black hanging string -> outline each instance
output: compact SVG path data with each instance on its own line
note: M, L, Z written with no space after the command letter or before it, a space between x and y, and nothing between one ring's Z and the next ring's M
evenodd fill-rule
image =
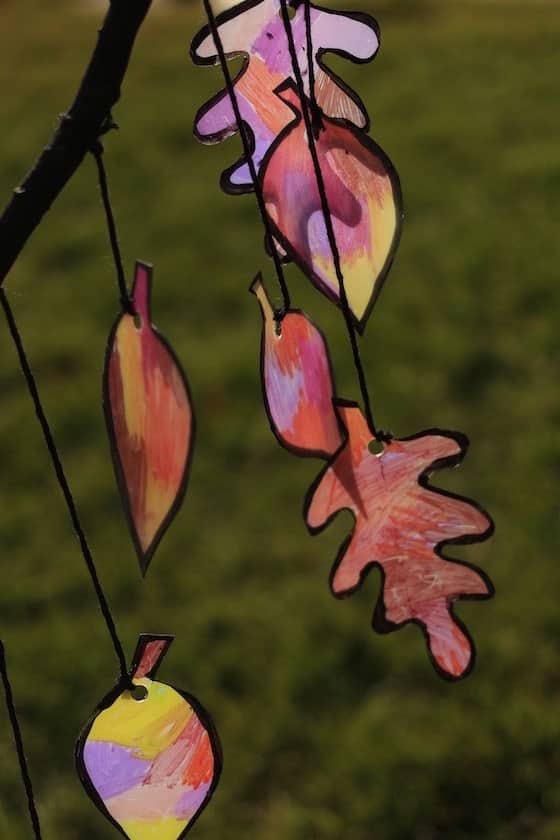
M35 802L33 788L25 753L22 735L19 723L11 686L8 675L4 645L0 640L0 669L5 695L7 709L15 743L18 757L21 775L26 794L29 814L36 840L42 840L41 828L37 808Z
M340 302L350 341L353 357L363 401L366 420L375 439L389 441L392 437L376 430L367 382L358 344L358 339L346 291L339 253L323 177L317 152L315 139L317 135L317 119L315 125L309 111L305 89L297 54L288 7L288 0L280 0L282 17L296 83L301 103L301 110L305 125L310 153L316 178L326 230L340 293ZM307 55L310 78L310 93L312 112L318 114L320 110L316 100L314 87L313 48L311 30L310 5L309 0L302 0L305 4L305 18L307 33Z
M133 687L128 671L126 657L106 597L104 593L87 539L79 518L78 513L54 438L41 402L35 379L27 357L14 315L3 287L0 287L0 301L4 311L9 330L17 352L22 372L25 379L54 469L65 500L73 527L79 542L83 556L95 590L101 612L107 626L119 663L122 683L129 687Z
M318 138L322 126L322 113L317 101L315 89L315 68L312 38L311 13L311 4L308 0L304 0L304 18L305 24L308 78L312 116L312 123L314 131L314 137Z
M272 230L266 209L266 205L262 189L253 159L253 152L245 124L242 117L233 81L230 73L226 56L216 20L210 0L203 0L204 7L208 18L210 30L214 41L223 75L241 139L247 164L249 169L261 218L265 229L269 249L275 266L277 277L283 300L283 310L278 315L279 321L290 307L290 295L282 267L282 263L277 251Z
M108 232L116 270L120 300L123 310L131 315L135 314L134 307L128 292L125 273L118 239L115 220L111 205L107 177L103 158L104 146L98 138L91 148L91 152L96 162L98 173L99 185L107 222ZM110 121L105 131L116 126Z

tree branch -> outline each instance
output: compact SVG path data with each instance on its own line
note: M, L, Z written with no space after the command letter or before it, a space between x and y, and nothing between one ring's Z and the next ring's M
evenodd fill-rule
M31 171L20 186L16 188L0 219L0 284L3 282L30 237L60 193L79 167L87 153L106 127L112 108L120 99L122 85L137 34L150 8L152 0L110 0L110 8L100 31L97 44L73 104L63 117L51 142L43 151Z

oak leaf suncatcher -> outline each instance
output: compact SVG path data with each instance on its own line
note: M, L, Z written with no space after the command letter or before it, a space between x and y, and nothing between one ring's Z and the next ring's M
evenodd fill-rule
M492 584L481 571L443 555L446 546L482 541L492 533L493 525L490 517L471 501L437 489L428 484L429 474L444 467L456 466L464 457L468 444L464 435L438 430L429 430L405 439L390 441L378 455L371 451L372 435L358 406L338 401L337 410L347 435L345 442L312 487L306 505L306 523L313 534L323 530L340 511L348 509L356 521L351 535L342 545L331 575L331 588L336 597L348 596L361 586L367 572L375 565L382 571L381 593L373 616L373 628L384 633L411 621L419 624L425 633L431 656L439 672L450 679L466 676L473 663L473 644L466 630L452 612L452 605L459 598L488 598L493 592Z

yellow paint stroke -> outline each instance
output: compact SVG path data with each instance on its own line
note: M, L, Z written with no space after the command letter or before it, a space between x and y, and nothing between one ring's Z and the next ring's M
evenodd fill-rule
M133 682L148 688L148 697L142 701L135 701L127 691L120 695L110 708L101 712L95 721L88 737L90 739L114 743L134 750L140 759L152 760L173 743L183 730L193 713L191 706L170 686L144 678Z
M392 245L397 223L395 206L391 189L387 189L380 204L375 198L368 198L368 207L370 222L370 248L368 253L366 249L353 252L352 256L343 257L342 264L345 288L351 309L359 321L364 317L371 297ZM317 274L327 279L332 288L338 289L338 283L330 250L327 257L317 254L314 261L314 267Z
M187 823L185 820L178 820L172 817L166 819L148 822L136 820L126 820L121 823L122 827L131 840L176 840L184 829Z
M134 324L134 319L128 315L123 317L117 330L116 339L116 347L119 357L122 384L125 421L129 435L139 446L145 434L146 406L146 398L142 362L141 334Z

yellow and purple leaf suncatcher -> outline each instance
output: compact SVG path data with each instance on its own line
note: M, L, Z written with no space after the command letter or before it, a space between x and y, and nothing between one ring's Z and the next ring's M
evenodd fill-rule
M219 740L210 717L194 697L152 679L172 640L172 636L140 636L131 675L135 691L119 685L100 703L97 712L78 741L76 752L78 773L87 793L104 815L130 840L178 840L186 835L208 802L219 780L222 760Z
M362 330L388 271L398 244L402 220L402 198L398 176L387 156L368 136L347 122L322 116L322 126L315 143L336 241L348 304L358 328ZM340 290L322 208L321 195L302 116L302 103L293 82L287 82L277 90L278 97L292 108L295 119L280 135L269 151L261 170L262 189L274 235L288 254L320 290L333 300L339 301Z
M150 323L151 266L137 262L132 297L133 314L126 312L118 318L109 340L104 377L104 407L118 484L143 573L147 568L156 547L178 509L185 493L191 456L194 420L188 384L173 350Z

